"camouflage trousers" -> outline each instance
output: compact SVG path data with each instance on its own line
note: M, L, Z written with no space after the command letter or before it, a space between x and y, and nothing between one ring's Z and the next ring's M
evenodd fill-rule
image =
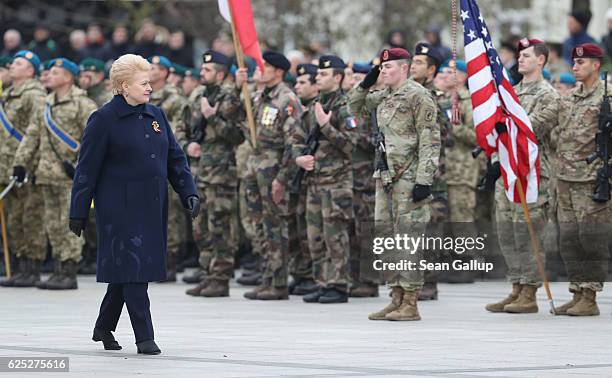
M204 266L209 271L209 278L222 281L230 281L233 272L234 262L234 257L237 247L237 243L235 235L231 235L232 223L237 202L237 188L230 186L208 184L204 190L204 198L205 196L204 209L206 222L198 222L199 230L197 230L199 235L203 235L207 239L204 243L209 249L211 253L210 259L205 257L203 261L205 264L207 259L209 264Z
M596 291L601 291L608 271L608 246L612 229L610 225L612 217L612 208L610 202L598 203L591 199L595 182L570 182L558 180L557 185L558 217L560 232L560 239L561 255L566 267L571 292L586 288Z
M199 216L193 220L192 227L194 241L199 253L199 264L202 269L208 271L213 253L211 243L210 245L211 239L208 234L208 212L206 208L207 199L205 186L198 184L198 191L200 196L201 210Z
M278 205L272 201L272 183L276 177L279 170L280 153L271 149L257 153L256 158L257 169L256 180L261 206L262 231L264 236L263 247L265 251L263 281L275 287L286 287L288 283L288 271L289 247L287 222L289 214L288 208L289 204L289 191L285 189L285 196Z
M290 194L289 203L289 215L287 222L290 257L290 272L295 280L308 279L312 279L312 261L308 245L306 211L306 190L302 190L302 193L296 194Z
M43 215L44 207L44 201L41 187L30 184L26 184L20 188L13 188L4 199L6 206L6 218L8 226L8 240L10 250L19 258L25 258L39 260L44 260L46 256L47 246L47 239L44 229L44 225L45 219Z
M433 199L430 204L430 211L431 213L430 220L427 226L427 235L434 237L444 237L448 235L449 217L449 196L447 191L441 188L443 190L432 192ZM433 251L427 251L427 261L430 263L437 263L443 260L442 251ZM438 271L426 270L424 272L424 282L429 283L433 283L438 282L439 277Z
M186 227L187 228L184 208L179 196L169 185L168 188L168 226L167 249L168 252L177 256L181 242L185 241Z
M374 232L375 190L353 190L354 221L350 230L350 246L349 263L350 277L353 284L363 284L378 285L380 281L380 274L373 269L373 264L375 255L372 252L371 245Z
M476 236L477 232L475 221L476 203L477 201L475 188L465 185L448 185L447 189L448 193L449 216L448 219L449 224L448 231L453 237ZM459 257L464 260L479 256L473 256L474 253L466 252Z
M72 260L78 263L81 259L82 246L84 242L83 238L75 236L70 230L68 226L69 222L69 213L71 190L71 186L62 186L42 185L44 204L44 226L51 245L53 258L58 261Z
M352 190L352 179L333 186L310 183L307 188L306 211L308 242L312 260L313 277L318 286L324 288L334 288L344 292L348 291L348 262L350 246L349 233L350 223L353 219Z
M375 237L393 238L397 235L407 235L411 237L418 237L424 234L431 215L430 205L427 199L415 204L412 200L412 190L414 186L414 179L405 175L392 184L391 188L387 193L379 180L376 181L375 218ZM400 287L408 291L419 291L423 285L423 272L417 268L413 270L383 270L383 276L390 287ZM421 257L423 251L417 251L412 255L403 250L391 249L385 251L381 256L383 262L397 263L403 260L408 260L417 264Z
M523 209L521 204L515 204L510 202L505 194L503 181L501 179L497 181L495 194L496 206L496 222L499 245L508 268L507 275L508 282L539 286L543 283L537 267L537 263L528 228L526 223ZM548 219L549 206L548 197L548 180L542 176L540 183L540 192L538 196L538 203L528 204L528 208L531 220L535 233L538 237L537 243L542 246L545 239L545 232ZM544 253L541 259L545 259Z
M246 172L241 182L241 194L240 209L242 224L245 231L250 240L252 248L254 254L261 256L265 262L266 256L264 247L265 239L262 222L263 216L263 207L258 185L257 180L257 164L255 156L251 155L248 159L246 165Z

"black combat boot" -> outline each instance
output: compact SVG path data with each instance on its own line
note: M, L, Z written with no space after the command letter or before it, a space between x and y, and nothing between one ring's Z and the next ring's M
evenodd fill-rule
M27 271L19 278L14 281L14 287L35 287L40 281L40 268L43 261L31 259L27 259L26 262L27 267Z
M78 264L73 260L67 260L60 263L60 273L54 281L47 281L46 288L50 290L70 290L78 288L77 281L77 274Z
M0 281L0 286L3 287L11 287L15 286L15 281L21 279L23 274L27 274L27 271L28 267L27 262L25 258L19 258L18 261L16 272L13 272L12 276L10 278L4 279Z

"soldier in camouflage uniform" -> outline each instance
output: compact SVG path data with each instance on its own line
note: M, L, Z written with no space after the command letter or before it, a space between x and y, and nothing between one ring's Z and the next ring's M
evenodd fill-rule
M13 164L13 174L21 183L26 177L26 167L32 167L38 152L40 157L35 169L30 171L31 175L35 175L37 184L42 187L44 203L44 223L46 232L53 250L53 256L56 261L56 270L47 281L41 282L36 286L45 289L77 289L77 265L81 258L82 239L74 236L68 228L68 213L74 168L79 148L79 143L89 117L97 108L96 104L86 96L86 92L74 85L78 72L78 65L66 59L61 58L55 60L50 72L49 85L53 92L46 97L44 106L38 108L33 120L29 125L24 138L17 151Z
M252 161L256 170L256 183L262 206L261 211L263 230L265 237L265 265L262 284L252 291L245 293L247 299L272 300L288 299L288 261L289 257L287 224L289 196L288 185L297 169L291 158L290 136L300 120L301 106L296 96L283 81L284 75L291 65L286 57L279 53L268 51L262 55L265 63L260 82L265 85L265 89L259 93L254 105L254 116L257 127L257 142ZM244 72L236 76L238 88L245 81ZM246 189L254 192L254 188Z
M198 88L202 87L201 82L200 69L196 68L191 68L186 70L184 78L181 83L181 88L183 93L188 99L192 99L192 93ZM191 102L188 103L191 104Z
M211 248L212 255L208 266L203 266L208 272L208 277L194 288L187 291L189 295L209 297L229 296L229 281L233 273L234 257L237 247L236 238L226 234L230 230L232 219L237 209L238 179L236 170L235 149L245 140L240 125L242 118L241 104L233 83L226 82L231 62L228 57L215 51L209 50L203 54L203 61L201 75L206 88L199 98L194 99L190 130L194 131L194 141L187 145L187 152L190 157L199 159L197 174L197 181L206 201L207 223L198 225L202 228L195 234L204 235L209 239L204 243Z
M84 58L79 65L80 70L79 79L79 87L87 91L88 97L94 101L99 108L112 99L112 92L106 89L105 78L105 66L103 61L93 58ZM83 234L85 242L85 247L83 252L84 266L81 267L80 273L95 274L97 239L95 221L95 214L92 208L88 217L89 226L84 230Z
M599 311L596 301L596 293L602 290L608 267L608 249L612 211L609 201L596 201L592 198L597 184L597 170L602 167L602 161L598 160L589 165L584 160L595 148L595 136L598 131L598 118L605 85L599 79L599 73L605 53L598 45L588 43L576 47L572 52L574 63L573 70L579 85L573 89L570 96L562 99L560 107L559 130L557 146L558 168L558 219L560 226L561 255L564 261L570 283L568 288L573 294L573 300L555 309L556 314L578 316L598 315Z
M290 202L290 212L292 215L289 219L289 242L291 254L291 274L293 278L293 282L290 286L290 294L301 295L310 293L318 289L313 278L312 271L312 260L308 246L307 226L306 217L307 176L302 182L299 193L291 193ZM302 118L302 124L314 111L314 106L318 93L318 88L316 84L316 78L318 67L313 64L299 64L296 69L297 74L295 88L303 109Z
M543 79L542 72L548 57L548 49L541 40L523 38L518 45L519 63L518 70L523 76L522 81L515 86L516 93L530 120L540 148L540 185L537 203L529 204L528 208L535 231L540 237L539 244L542 245L545 227L548 220L549 194L549 143L551 131L557 124L559 96L548 82ZM542 281L538 271L534 252L530 243L530 239L521 204L510 203L506 195L502 180L498 180L495 193L496 205L496 216L499 244L508 267L507 277L512 286L512 291L509 296L498 302L487 305L486 309L491 312L530 313L537 312L536 292ZM499 166L499 161L493 164Z
M374 171L374 155L375 151L373 136L372 114L365 112L354 115L357 121L356 136L355 144L352 156L353 184L353 199L354 221L350 231L351 245L349 259L349 272L351 280L351 285L349 293L349 297L377 297L379 293L379 274L372 267L374 255L371 250L370 245L374 230L375 190L375 181L372 176ZM371 69L371 65L361 64L353 64L353 79L359 79L358 84Z
M294 134L293 153L297 164L308 173L306 208L306 214L308 241L312 262L313 278L320 289L302 297L306 303L343 303L348 301L348 260L350 247L349 228L353 218L353 176L351 159L356 135L357 122L349 112L346 97L341 89L346 64L337 56L328 55L320 57L316 80L320 93L312 109ZM308 137L319 132L317 150L304 154Z
M375 219L377 232L380 224L384 237L393 237L397 234L422 235L430 218L430 210L428 202L432 199L431 189L438 166L440 151L440 129L436 122L437 116L437 107L428 90L416 82L408 79L410 54L400 47L381 51L381 69L374 67L350 97L350 105L354 114L364 111L363 108L376 110L379 130L383 133L388 171L377 168L374 174L376 181L376 200ZM392 302L382 310L369 315L370 320L420 320L417 304L418 293L423 284L423 272L416 270L385 271L385 277L392 290ZM384 251L383 258L394 262L398 262L407 258L414 262L419 260L420 251L411 251L412 255L401 250ZM383 81L388 88L382 91L369 92L369 88L376 82L379 72L382 72Z
M20 51L15 56L9 71L12 86L3 88L2 101L0 108L0 123L2 139L0 146L0 185L3 189L9 182L13 159L20 143L26 133L26 129L32 122L35 114L43 107L46 91L35 78L40 63L38 57L30 51ZM40 279L40 266L46 255L47 240L43 228L43 217L36 215L43 206L42 192L40 186L34 185L31 180L20 188L14 187L2 201L7 204L8 239L10 248L16 256L19 264L17 271L11 278L0 282L0 286L32 287L36 285Z
M167 82L169 71L172 66L171 62L164 56L154 56L148 59L152 63L151 76L151 84L153 91L150 97L150 103L161 108L165 113L177 140L184 140L185 136L181 135L181 131L187 130L185 124L189 118L189 108L186 100L179 92L177 88ZM179 197L173 190L169 190L168 212L167 269L167 281L171 282L176 280L176 276L177 262L180 244L186 240L187 224L184 210Z

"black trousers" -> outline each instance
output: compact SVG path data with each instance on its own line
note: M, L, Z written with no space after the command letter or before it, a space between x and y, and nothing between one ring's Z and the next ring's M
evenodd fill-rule
M154 333L150 310L150 303L147 292L148 288L148 283L109 283L106 293L102 301L99 314L96 323L96 327L104 330L115 331L118 322L125 302L128 312L137 343L150 340L154 340Z

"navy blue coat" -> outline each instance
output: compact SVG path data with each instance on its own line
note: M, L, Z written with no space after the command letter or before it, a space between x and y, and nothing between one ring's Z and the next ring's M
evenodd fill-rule
M161 281L166 278L167 213L168 199L167 180L179 195L184 205L187 197L198 193L184 153L176 142L164 112L159 108L150 104L130 106L121 95L114 98L91 115L83 135L72 191L70 218L87 218L92 197L94 201L98 235L97 282L120 283Z

